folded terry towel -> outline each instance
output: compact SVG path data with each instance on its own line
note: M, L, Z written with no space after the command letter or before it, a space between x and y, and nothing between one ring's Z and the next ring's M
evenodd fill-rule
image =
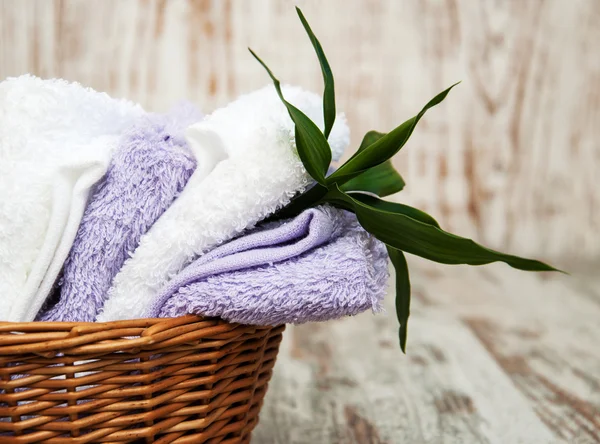
M361 228L353 214L328 207L319 207L306 211L289 222L239 238L214 250L190 265L169 283L149 312L148 316L173 317L191 313L207 316L217 316L232 322L262 325L274 325L326 320L359 313L368 309L380 310L388 279L387 253L384 245Z
M294 148L294 125L272 86L241 97L226 107L218 110L204 120L188 129L188 139L194 151L226 153L229 157L218 164L205 181L199 182L194 174L181 195L140 241L140 245L115 278L103 311L98 317L98 322L140 317L144 315L144 301L155 300L160 290L172 275L176 274L197 257L254 225L289 202L294 195L309 185L309 178ZM322 105L320 97L297 88L286 86L283 91L285 97L309 116L318 125L323 126ZM344 118L339 116L330 136L331 150L339 156L348 143L349 131Z
M124 133L105 176L98 185L87 207L72 248L66 261L60 285L60 298L54 306L38 315L38 320L49 321L74 321L93 322L106 299L112 280L125 261L138 245L140 238L164 212L179 194L194 171L196 163L183 136L185 128L201 119L201 113L192 105L182 105L166 115L145 115Z
M106 95L63 80L44 80L28 75L10 78L0 83L0 320L17 321L32 321L51 289L68 254L84 211L90 189L104 174L120 133L144 112L141 107L127 101L113 99Z
M170 281L161 291L157 299L153 301L146 317L157 317L160 313L162 307L167 300L182 287L209 276L223 273L281 261L297 256L330 240L333 233L337 215L336 210L326 207L319 207L306 210L296 217L284 223L276 222L266 224L250 233L238 238L218 247L196 260Z

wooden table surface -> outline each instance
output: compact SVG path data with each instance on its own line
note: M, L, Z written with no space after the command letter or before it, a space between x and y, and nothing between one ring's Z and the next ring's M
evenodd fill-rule
M387 131L416 113L429 98L459 79L464 81L442 105L429 112L395 161L408 185L397 199L433 214L447 230L473 238L487 246L524 255L583 262L600 259L600 197L597 172L600 168L600 64L600 0L492 1L442 0L303 0L299 2L324 47L335 74L338 109L345 111L353 134L348 156L368 129ZM336 322L288 328L253 443L493 443L600 442L600 277L578 273L568 276L528 275L498 264L481 268L427 266L413 261L412 274L414 302L406 357L398 350L392 297L388 298L389 315L364 315ZM180 98L188 98L207 112L269 82L265 73L247 51L248 45L258 52L282 80L321 92L322 75L290 0L100 0L0 0L0 79L29 72L44 77L60 77L140 102L147 110L164 111Z
M396 324L392 291L387 299L387 313L378 315L368 313L334 322L288 327L258 426L253 436L254 443L503 443L600 443L600 278L592 274L554 275L526 274L499 264L483 267L445 267L412 261L413 300L407 355L400 353L396 340Z

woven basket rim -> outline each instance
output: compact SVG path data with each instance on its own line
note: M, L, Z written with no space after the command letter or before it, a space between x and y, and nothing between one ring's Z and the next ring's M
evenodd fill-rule
M174 318L153 318L113 321L104 323L82 322L0 322L0 358L31 353L46 357L51 357L59 353L67 355L77 355L102 354L115 352L136 353L143 351L188 344L197 343L204 338L210 338L210 346L215 346L220 339L225 343L251 331L256 331L274 328L270 326L252 326L229 322L219 318L210 318L194 315L187 315Z
M137 319L104 323L70 322L0 322L0 442L14 444L47 444L159 442L178 444L225 443L248 444L252 430L258 421L258 415L273 368L285 326L256 326L231 323L222 319L188 315L176 318Z

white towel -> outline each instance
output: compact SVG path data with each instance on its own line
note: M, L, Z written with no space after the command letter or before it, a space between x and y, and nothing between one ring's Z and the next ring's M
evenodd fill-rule
M199 182L194 174L180 196L141 240L139 246L115 278L103 311L98 317L98 322L142 317L167 281L193 260L218 244L230 239L287 204L296 193L305 189L309 182L309 177L296 152L294 141L294 125L272 85L243 96L188 129L187 138L194 152L225 152L228 157L217 165L204 181ZM322 102L320 97L296 87L284 86L283 91L284 97L304 112L319 126L323 128ZM338 159L349 142L349 131L343 115L339 115L329 137L334 157Z
M70 248L87 202L90 189L105 173L111 153L117 142L119 133L144 112L140 106L123 100L116 100L78 84L55 79L44 80L28 75L0 81L0 320L17 321L32 321L52 288Z

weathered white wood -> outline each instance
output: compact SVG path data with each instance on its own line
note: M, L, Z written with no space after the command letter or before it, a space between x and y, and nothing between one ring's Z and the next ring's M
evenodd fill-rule
M593 0L510 1L430 0L418 1L306 0L299 2L325 47L335 72L339 108L347 111L355 144L367 129L385 130L415 114L430 97L458 79L463 81L445 104L430 112L396 162L409 183L401 198L433 213L449 228L510 251L560 259L564 263L599 257L600 247L600 184L596 174L600 164L600 69L596 42L600 41L600 2ZM189 98L209 111L242 93L268 83L266 75L245 49L251 45L283 80L319 91L322 87L319 68L290 2L285 0L186 0L0 0L0 78L29 71L45 77L60 76L139 101L149 109L163 110L179 99Z
M408 1L306 0L299 2L325 48L336 75L337 105L347 113L356 147L365 130L385 130L416 113L430 97L458 79L463 81L444 104L429 113L396 161L409 186L398 198L432 212L445 227L507 251L549 258L569 270L587 270L572 277L528 276L502 266L442 268L411 260L414 297L407 358L397 350L393 308L388 317L361 316L338 322L289 328L254 441L260 443L487 443L600 442L600 281L597 275L600 246L600 189L596 173L600 166L600 2L593 0L504 1L438 0ZM209 111L240 94L268 83L266 75L245 50L252 46L283 80L318 91L323 87L318 66L289 0L102 0L0 0L0 78L30 72L46 77L62 77L141 102L149 110L165 110L176 101L187 97Z
M408 357L401 354L394 340L396 325L393 315L373 317L369 314L328 324L293 327L288 330L255 438L259 443L347 442L366 443L395 442L458 443L554 443L554 436L535 414L525 396L515 388L511 381L468 328L451 317L428 312L417 308L411 323L411 343Z
M430 312L453 313L468 326L515 384L530 400L536 413L553 431L556 436L568 442L600 442L600 349L597 344L600 337L600 301L590 289L597 280L577 273L573 276L555 276L523 274L502 265L471 269L465 267L449 268L413 261L413 274L416 280L415 294L418 304L424 304Z
M409 331L408 356L398 351L392 296L387 299L388 315L373 316L369 314L330 323L288 328L275 373L255 437L256 442L275 443L329 442L340 443L426 442L431 443L539 443L600 443L600 350L597 345L600 337L600 304L581 290L589 277L547 277L523 274L503 266L470 269L466 267L442 267L411 260L414 299Z

